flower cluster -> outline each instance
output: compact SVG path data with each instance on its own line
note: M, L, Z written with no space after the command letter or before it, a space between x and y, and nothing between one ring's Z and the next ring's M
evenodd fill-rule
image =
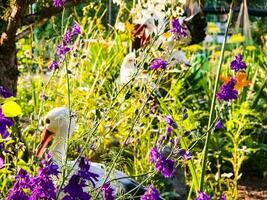
M101 189L103 193L103 196L104 200L115 200L115 198L113 194L113 190L111 186L110 187L110 183L105 183L102 187Z
M236 73L241 70L245 70L247 66L246 67L246 63L242 60L242 56L241 54L237 54L239 55L235 56L235 60L232 61L230 65L231 69L232 70Z
M238 91L234 89L236 82L235 78L231 78L229 82L225 84L222 85L219 92L216 95L216 96L219 101L223 101L222 100L229 102L227 101L235 100L237 99Z
M163 71L164 70L167 68L167 62L165 60L158 58L154 59L150 64L150 69L153 70L158 70L160 67Z
M156 147L154 147L150 150L150 154L149 156L150 162L154 164L155 168L156 171L161 173L164 177L168 178L172 177L174 170L175 164L173 160L169 159L168 159L162 155Z
M171 116L165 116L164 118L166 125L167 123L166 131L166 135L169 136L173 129L175 124L174 123L174 122Z
M0 86L0 96L4 98L8 98L13 96L13 94L2 86Z
M166 126L166 130L165 134L160 136L157 142L156 146L150 149L149 158L150 163L153 163L156 171L161 173L164 177L169 178L171 178L174 172L175 167L175 163L173 160L169 159L160 153L161 145L162 147L163 142L168 141L169 141L169 137L174 128L178 127L177 126L171 116L165 116L164 119ZM191 158L191 154L189 150L181 149L179 144L179 139L174 141L172 138L170 141L173 146L173 147L178 146L178 149L174 149L173 152L175 155L179 155L182 159L186 160L190 160ZM190 135L190 131L186 131L183 133L183 137L186 137Z
M49 153L42 163L37 175L32 177L25 170L21 169L18 174L14 185L12 189L9 192L9 196L8 194L7 200L12 200L16 199L29 200L39 199L48 200L55 199L56 197L56 188L53 183L52 176L57 176L59 172L58 170L58 166L52 163L52 157ZM26 191L30 191L28 193L24 192Z
M57 54L61 61L64 58L65 54L66 54L72 50L72 47L70 46L73 42L74 38L81 33L79 25L76 22L71 30L69 27L66 31L64 35L61 43L57 45ZM54 60L49 64L48 69L50 70L54 70L59 69L59 65L57 61L55 60ZM59 2L58 0L57 2Z
M12 126L13 126L13 121L10 119L4 116L2 112L2 110L0 107L0 134L1 134L3 139L7 138L9 135L8 128Z
M73 41L74 37L80 34L80 28L78 24L76 22L75 24L72 29L72 30L68 28L65 33L63 37L62 43L57 46L57 53L59 57L60 58L62 59L66 53L69 53L67 52L71 51L71 47L69 47Z
M206 194L204 192L198 191L198 196L194 199L197 200L210 200L210 197Z
M175 18L171 21L171 32L173 35L175 39L179 39L180 38L185 37L187 36L186 29L187 31L186 27L183 27L180 23L179 19Z
M53 0L53 6L58 8L62 8L64 4L65 0Z
M79 164L79 168L78 172L71 177L67 185L63 188L63 192L66 194L63 198L62 200L74 200L78 198L81 200L86 200L90 199L90 195L87 193L83 191L83 188L89 185L86 184L87 181L90 181L94 188L95 186L95 182L99 180L98 179L99 175L94 173L90 172L90 162L86 161L84 157L82 157Z
M215 130L218 130L223 128L223 124L224 125L222 120L220 118L215 124Z
M141 196L140 200L159 200L160 198L159 192L152 186L149 186L147 190L144 194L144 195Z
M245 86L247 86L248 82L249 81L243 81L241 82L238 77L241 75L242 79L244 76L243 72L242 74L236 73L238 72L242 70L242 71L246 69L246 63L242 60L242 56L240 54L234 57L236 58L231 62L230 67L234 72L234 77L232 77L226 82L221 86L220 90L216 95L217 99L220 101L222 101L223 100L228 102L232 100L236 100L238 97L238 93L237 89L240 88L240 85ZM237 86L238 83L238 88Z

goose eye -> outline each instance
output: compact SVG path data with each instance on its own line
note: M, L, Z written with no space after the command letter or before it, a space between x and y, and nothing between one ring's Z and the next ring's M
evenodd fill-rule
M50 119L46 118L45 121L46 124L50 124Z

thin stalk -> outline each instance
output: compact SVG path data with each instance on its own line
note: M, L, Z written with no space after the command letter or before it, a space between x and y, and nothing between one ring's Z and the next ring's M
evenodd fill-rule
M215 111L216 97L216 93L218 86L220 73L222 65L224 54L225 46L228 34L229 26L230 28L230 23L232 18L233 8L233 4L234 0L233 0L230 7L230 11L229 11L227 24L224 36L223 44L222 45L220 57L216 75L215 83L213 92L212 101L210 109L210 112L208 124L208 129L210 129L214 118ZM201 170L201 175L199 188L202 192L203 190L204 179L205 173L207 159L208 147L211 132L208 132L207 134L205 143L203 151L203 156Z
M134 120L133 121L132 125L128 134L126 138L123 143L123 145L120 149L118 153L116 155L106 176L102 185L98 190L94 198L92 199L97 199L100 193L102 187L107 181L112 171L115 166L115 164L117 161L119 157L122 153L125 147L125 144L126 142L130 137L138 120L149 100L152 94L155 90L154 88L150 93L140 109L140 110L137 114ZM163 73L161 73L159 78L158 79L156 83L156 85L158 85L163 76Z
M100 193L102 187L107 181L113 169L114 168L117 161L121 155L125 147L125 144L126 142L130 137L134 129L135 125L137 122L147 103L151 95L152 94L148 95L147 99L146 100L142 106L140 110L136 116L133 122L130 130L125 140L124 141L122 146L119 151L116 155L106 176L102 185L98 190L97 193L93 199L97 199Z
M69 117L68 132L67 131L68 138L67 136L69 142L70 133L71 123L71 104L70 87L70 82L69 75L68 64L65 56L65 65L66 75L67 87L68 103ZM58 190L57 197L56 199L58 199L62 188L65 182L68 177L66 174L66 169L67 168L63 167L62 174L62 181ZM66 154L64 160L64 166L68 165L67 164L67 157L69 146L67 143L66 148Z

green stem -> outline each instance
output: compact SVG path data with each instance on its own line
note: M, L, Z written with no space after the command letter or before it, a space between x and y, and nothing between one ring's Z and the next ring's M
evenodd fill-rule
M69 142L70 133L71 123L71 104L70 87L70 83L68 65L66 58L66 57L64 58L65 62L66 78L67 84L67 88L68 102L69 118L68 131L67 138ZM67 172L66 174L66 169L67 168L63 167L62 172L62 181L59 187L56 199L58 199L62 188L64 184L68 177ZM66 144L66 154L64 160L64 166L68 165L67 164L67 156L69 148L68 146L70 145Z
M234 0L233 0L230 7L230 11L229 11L227 24L224 36L223 44L222 45L220 57L216 75L215 83L213 92L212 101L210 109L210 112L208 124L208 129L210 129L214 118L215 111L216 97L216 93L218 86L220 73L222 65L224 54L225 46L228 34L229 26L230 28L230 23L232 18L233 8L233 4ZM211 132L208 132L207 134L205 143L203 151L203 157L201 169L201 173L200 184L199 188L202 192L203 190L204 179L205 173L207 159L208 147Z
M106 178L105 176L104 181L100 188L98 190L94 198L92 199L97 199L100 193L102 187L107 181L113 169L114 168L117 161L121 155L125 147L125 144L126 142L130 137L134 129L135 125L137 122L147 103L151 95L152 94L149 94L146 100L142 106L140 110L136 116L133 122L130 130L125 140L124 141L122 146L119 151L116 155L112 163L110 168L107 173Z

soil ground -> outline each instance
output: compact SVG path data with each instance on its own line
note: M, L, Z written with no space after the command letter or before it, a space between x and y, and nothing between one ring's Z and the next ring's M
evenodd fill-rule
M239 182L238 191L239 189L239 200L267 200L267 180L265 180L258 178L254 177L250 177L242 180Z

